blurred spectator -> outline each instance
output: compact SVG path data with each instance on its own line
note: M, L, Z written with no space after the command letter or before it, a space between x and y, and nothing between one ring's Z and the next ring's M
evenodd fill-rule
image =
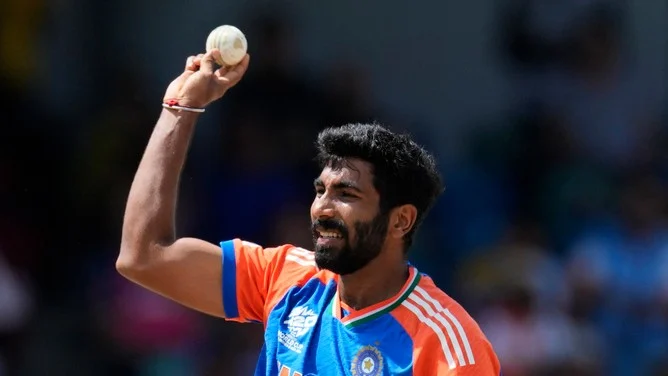
M165 375L171 376L190 375L197 373L200 365L193 362L193 355L202 349L205 334L201 315L131 283L114 273L109 275L98 275L99 288L94 290L93 300L98 315L97 319L103 324L103 334L113 345L114 353L127 360L127 364L116 364L123 367L123 374L132 374L140 376ZM105 295L104 301L97 298Z
M17 369L20 352L23 348L22 337L32 319L35 307L35 296L29 283L20 272L7 263L0 247L0 375L8 375Z
M598 4L586 11L577 21L565 41L563 59L558 69L553 70L542 84L546 88L539 96L540 102L566 131L566 135L573 141L578 154L601 165L613 168L625 168L647 160L651 153L647 146L656 133L661 114L662 99L658 95L658 88L651 77L644 77L633 62L633 54L628 45L624 43L622 18L618 9L606 4Z
M601 344L597 334L585 325L579 325L567 315L565 309L570 298L564 282L562 264L546 251L540 230L531 222L519 222L510 228L506 237L488 252L464 264L459 280L460 289L470 307L476 307L481 324L500 357L504 375L515 376L550 374L564 367L581 372L595 372L599 364Z
M665 289L668 254L668 229L666 221L666 186L650 174L637 172L627 175L621 190L619 211L613 214L606 222L585 231L573 248L569 262L569 280L573 287L575 315L591 319L605 336L608 352L609 365L606 375L647 374L654 362L668 355L668 315L659 307L665 307Z

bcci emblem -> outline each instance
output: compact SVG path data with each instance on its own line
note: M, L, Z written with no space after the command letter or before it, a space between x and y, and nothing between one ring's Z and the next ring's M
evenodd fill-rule
M353 360L351 370L353 376L378 376L382 374L383 366L383 358L379 350L372 346L365 346L358 351Z

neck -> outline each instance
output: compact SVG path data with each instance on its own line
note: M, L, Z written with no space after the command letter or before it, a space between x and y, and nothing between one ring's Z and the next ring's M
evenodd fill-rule
M392 254L402 254L399 252L381 252L381 254L361 269L351 274L340 277L339 292L342 301L353 309L359 310L383 301L393 296L399 292L408 278L408 267L403 257L391 259Z

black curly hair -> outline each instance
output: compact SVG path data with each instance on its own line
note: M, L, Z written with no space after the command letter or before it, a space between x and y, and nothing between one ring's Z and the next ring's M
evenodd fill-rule
M316 144L317 150L317 161L320 167L342 168L348 159L354 158L368 162L372 165L373 183L380 196L380 214L385 214L397 206L408 204L414 205L417 209L417 217L414 226L404 237L405 252L410 247L415 233L425 216L444 189L442 181L437 169L434 157L411 139L409 135L395 133L378 124L362 124L358 123L324 129L319 133Z

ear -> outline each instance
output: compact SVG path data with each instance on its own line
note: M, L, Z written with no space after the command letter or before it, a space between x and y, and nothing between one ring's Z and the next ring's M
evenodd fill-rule
M405 234L411 230L415 224L417 216L417 207L407 204L392 209L390 216L390 221L388 231L389 234L392 238L399 239L403 238Z

